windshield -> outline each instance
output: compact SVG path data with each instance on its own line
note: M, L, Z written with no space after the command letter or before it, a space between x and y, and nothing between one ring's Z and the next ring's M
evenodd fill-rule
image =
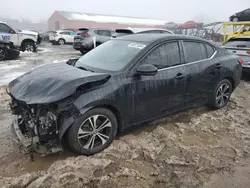
M89 52L83 56L77 61L75 66L78 67L85 67L91 69L91 70L96 69L100 69L110 71L117 71L121 69L127 65L146 45L145 43L140 43L129 41L115 40L111 40L99 46L93 50Z

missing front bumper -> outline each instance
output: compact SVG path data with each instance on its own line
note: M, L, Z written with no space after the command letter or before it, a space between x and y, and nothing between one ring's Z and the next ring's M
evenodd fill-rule
M17 142L24 146L26 151L31 152L35 152L40 155L43 156L48 155L53 153L57 153L63 151L62 147L59 144L58 147L53 147L49 148L45 146L39 144L39 140L38 136L34 136L33 139L33 140L30 138L26 138L22 133L20 127L19 129L18 120L18 116L16 115L12 115L12 125L13 131L16 136L16 138Z

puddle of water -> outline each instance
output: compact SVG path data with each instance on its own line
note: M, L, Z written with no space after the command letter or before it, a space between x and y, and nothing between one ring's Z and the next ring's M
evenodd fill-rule
M20 166L21 170L23 168L25 172L32 173L30 172L35 172L48 169L53 163L60 160L64 160L69 157L76 157L77 155L69 151L64 151L63 153L51 154L43 157L37 156L34 157L34 162L30 161Z

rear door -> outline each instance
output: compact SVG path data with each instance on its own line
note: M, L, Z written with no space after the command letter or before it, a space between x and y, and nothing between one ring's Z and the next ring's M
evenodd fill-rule
M214 61L213 57L214 57L216 53L215 48L208 43L198 41L188 40L184 40L182 44L184 49L185 59L187 74L186 96L185 103L188 107L192 106L196 106L207 102L208 98L213 90L216 84L220 77L220 70L222 67Z
M74 36L72 35L71 34L69 31L63 31L65 32L60 32L61 38L65 39L66 43L73 43L74 39Z

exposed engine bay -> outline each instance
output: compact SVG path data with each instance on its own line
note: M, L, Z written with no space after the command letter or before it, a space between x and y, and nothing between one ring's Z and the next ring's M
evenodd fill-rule
M14 127L16 131L15 131L20 141L31 151L36 152L40 154L45 154L57 152L62 150L60 145L60 141L58 135L58 131L57 118L58 116L56 106L50 105L28 105L22 102L12 99L11 107L13 115L14 115L13 120Z

